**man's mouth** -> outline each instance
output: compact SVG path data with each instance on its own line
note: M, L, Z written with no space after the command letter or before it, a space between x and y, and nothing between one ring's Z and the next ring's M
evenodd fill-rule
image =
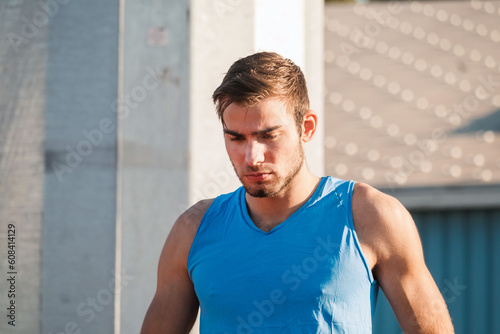
M251 172L253 173L248 173L245 175L248 180L253 181L262 181L266 180L271 176L271 172Z

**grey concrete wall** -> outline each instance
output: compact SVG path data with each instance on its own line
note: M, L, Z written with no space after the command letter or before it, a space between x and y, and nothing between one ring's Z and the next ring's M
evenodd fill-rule
M34 27L33 16L40 10L34 1L23 6L14 1L1 1L0 6L0 90L0 324L0 333L40 333L40 246L43 175L43 118L46 66L47 26L41 21ZM12 311L6 309L11 307L11 302L14 302ZM13 281L6 281L13 276Z
M41 327L42 333L76 332L79 328L82 333L112 333L114 329L115 239L116 183L117 148L115 103L117 99L118 20L119 0L105 1L93 0L83 1L60 1L61 5L51 19L48 34L48 46L47 83L45 113L45 173L42 245L42 280Z
M156 271L160 252L168 232L179 214L188 205L189 135L189 42L189 1L170 0L166 1L124 1L123 15L120 86L121 102L119 110L120 128L119 194L118 210L121 235L119 251L121 252L120 267L123 273L131 277L130 285L123 286L117 308L121 315L119 322L121 333L138 333L156 287Z

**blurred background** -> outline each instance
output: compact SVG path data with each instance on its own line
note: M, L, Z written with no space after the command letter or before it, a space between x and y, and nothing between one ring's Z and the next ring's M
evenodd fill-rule
M400 199L411 212L420 232L427 264L448 305L457 333L498 333L500 329L496 316L500 311L500 291L495 282L500 260L500 186L500 1L410 1L406 2L374 2L363 4L328 2L325 8L325 123L325 173L368 183ZM377 305L374 333L402 333L387 301L383 296Z
M210 97L232 61L259 50L278 51L300 65L306 74L312 105L324 122L315 139L307 148L308 163L315 173L366 182L399 199L411 211L420 232L427 264L447 303L457 333L500 333L500 288L495 280L500 274L500 1L397 1L393 2L277 0L109 0L8 0L0 2L0 289L0 333L137 333L155 290L157 262L164 240L177 216L197 200L233 190L240 185L225 154L221 132ZM375 314L374 333L402 333L389 304L381 292ZM14 302L16 311L6 310Z

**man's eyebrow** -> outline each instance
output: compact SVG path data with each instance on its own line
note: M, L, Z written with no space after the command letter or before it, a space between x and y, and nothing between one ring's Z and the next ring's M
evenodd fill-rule
M224 128L223 131L226 134L228 134L235 137L242 137L243 135L235 131L227 129L228 128Z
M282 125L277 125L275 126L261 130L253 132L252 135L259 135L266 134L275 130L282 127Z
M253 132L252 131L252 135L261 135L269 133L277 129L282 127L282 125L277 125L272 127L271 127L260 130ZM223 131L226 135L227 134L237 137L242 137L243 135L235 131L225 128L224 127Z

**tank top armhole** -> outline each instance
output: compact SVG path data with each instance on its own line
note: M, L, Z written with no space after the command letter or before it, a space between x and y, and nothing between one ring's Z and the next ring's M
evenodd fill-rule
M196 250L197 238L204 223L208 218L214 210L219 198L216 198L211 204L207 210L204 214L197 229L197 231L191 245L190 250L188 254L187 265L188 274L192 282L193 279L192 276L192 269L193 271L192 262L193 252L197 251Z
M376 285L377 283L373 276L370 266L366 257L361 247L354 225L353 221L352 206L352 200L355 182L356 181L349 181L347 192L346 204L346 208L349 227L353 232L353 236L356 247L358 250L362 261L366 269L369 280L372 285Z

